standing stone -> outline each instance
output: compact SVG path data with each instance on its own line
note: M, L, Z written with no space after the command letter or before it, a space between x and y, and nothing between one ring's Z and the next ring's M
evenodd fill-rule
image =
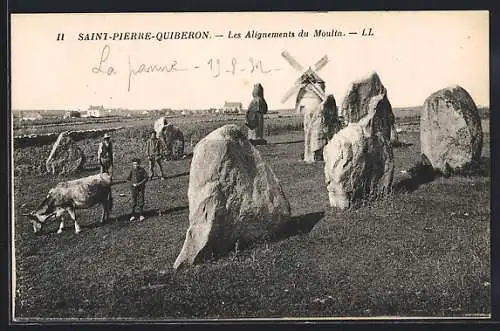
M426 156L434 168L446 173L450 170L455 170L480 159L483 143L483 134L478 110L472 98L466 90L459 86L453 86L438 91L432 94L426 99L421 113L420 124L421 153Z
M368 77L359 80L352 83L343 101L341 109L341 115L346 123L358 122L359 120L367 115L370 109L370 103L372 98L381 94L383 105L380 105L383 109L384 122L386 122L381 129L383 134L392 142L396 142L398 139L397 132L395 126L395 119L392 108L387 96L387 91L376 72L372 72Z
M297 113L303 115L304 131L304 147L303 160L308 163L323 159L321 149L326 142L324 141L325 135L321 131L322 127L321 124L322 114L324 110L323 104L326 99L325 94L325 82L316 74L309 69L301 78L301 82L302 86L299 90L296 101L296 109Z
M394 172L394 160L392 147L388 138L381 130L386 123L386 100L383 94L379 94L371 99L368 103L368 114L356 123L349 123L348 126L336 133L326 146L324 150L325 166L325 179L329 196L330 205L342 209L348 208L355 205L362 200L368 200L381 197L390 192L392 187Z
M258 150L250 144L239 126L230 124L215 130L201 140L195 147L191 165L188 191L189 209L189 226L182 249L174 264L175 270L183 265L190 265L210 255L230 251L238 241L241 244L260 241L271 237L290 223L290 205L275 174L262 158Z
M78 147L70 136L68 131L60 133L52 148L51 152L46 162L46 171L54 175L68 174L77 172L81 170L86 160L85 156L81 149Z
M165 139L165 148L167 155L173 158L173 159L177 159L184 156L185 141L183 132L177 127L170 123L169 123L164 127L163 134L163 138L159 140Z
M164 135L165 128L168 123L167 119L165 117L161 117L155 121L154 125L154 129L158 138L161 139Z
M312 163L316 161L323 160L323 148L333 136L337 132L341 129L341 124L338 118L338 111L334 97L330 93L325 100L325 101L315 107L308 107L304 109L304 132L305 136L304 147L304 161L308 163Z
M264 134L264 114L266 114L268 110L267 104L264 98L264 93L262 85L259 83L254 85L252 93L253 98L248 108L246 116L248 131L248 138L252 143L261 144L265 144L266 142L263 136Z
M161 117L155 121L154 125L154 129L157 137L162 145L163 151L167 159L177 159L183 157L184 153L185 144L184 135L182 131L171 123L169 123L165 117Z
M343 128L342 124L340 121L338 114L338 110L334 96L330 94L323 103L322 106L323 111L322 116L324 124L324 128L326 129L326 141L325 146L333 136L335 134Z

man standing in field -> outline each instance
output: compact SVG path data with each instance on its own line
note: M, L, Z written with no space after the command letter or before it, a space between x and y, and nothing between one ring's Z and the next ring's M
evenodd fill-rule
M164 178L164 174L163 169L161 164L162 150L162 144L156 136L156 131L152 130L150 139L147 142L147 146L146 146L149 163L149 171L150 179L154 178L154 172L155 164L157 164L160 170L162 181Z
M107 173L112 176L113 166L113 148L110 135L107 132L102 139L104 140L100 143L98 151L98 159L100 163L101 169L101 173Z
M136 219L135 215L136 207L138 207L139 215L139 221L144 220L143 211L144 204L145 184L147 182L148 178L146 170L140 166L140 159L135 157L132 161L132 168L127 178L127 180L131 182L132 206L132 211L130 221L134 221Z

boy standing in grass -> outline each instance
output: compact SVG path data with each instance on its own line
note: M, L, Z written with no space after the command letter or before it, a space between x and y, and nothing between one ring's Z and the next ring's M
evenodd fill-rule
M132 211L130 221L134 221L136 219L135 214L136 207L138 207L139 215L139 221L144 220L143 212L144 202L145 184L148 179L148 176L146 170L140 166L140 162L141 162L139 158L133 158L132 161L132 168L127 178L127 180L131 182L132 204Z

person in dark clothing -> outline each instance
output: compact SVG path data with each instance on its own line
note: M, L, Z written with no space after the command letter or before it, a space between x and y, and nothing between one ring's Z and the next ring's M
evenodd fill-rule
M98 151L98 158L101 168L101 173L107 173L112 176L113 164L113 148L110 135L106 133L103 138L104 140L100 143Z
M163 169L161 164L162 156L162 144L160 140L156 136L156 132L152 130L150 139L147 142L146 148L149 161L149 171L150 179L154 178L154 172L155 164L157 164L160 170L161 177L162 181L164 178L164 174Z
M140 221L144 220L143 212L144 202L145 184L148 180L148 176L146 170L140 166L140 159L135 157L132 161L132 168L127 178L127 180L131 182L132 206L132 211L130 221L134 221L136 219L135 215L136 207L138 207Z

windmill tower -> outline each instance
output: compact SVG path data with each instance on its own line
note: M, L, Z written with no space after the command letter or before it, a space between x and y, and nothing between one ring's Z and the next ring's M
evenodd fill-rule
M295 110L298 114L302 114L307 107L316 107L326 99L325 92L325 81L316 73L328 63L328 59L327 55L324 56L311 67L304 71L303 66L298 63L287 51L283 51L282 55L289 63L293 68L302 73L296 81L294 85L288 90L280 102L285 103L293 94L297 93L295 106Z

